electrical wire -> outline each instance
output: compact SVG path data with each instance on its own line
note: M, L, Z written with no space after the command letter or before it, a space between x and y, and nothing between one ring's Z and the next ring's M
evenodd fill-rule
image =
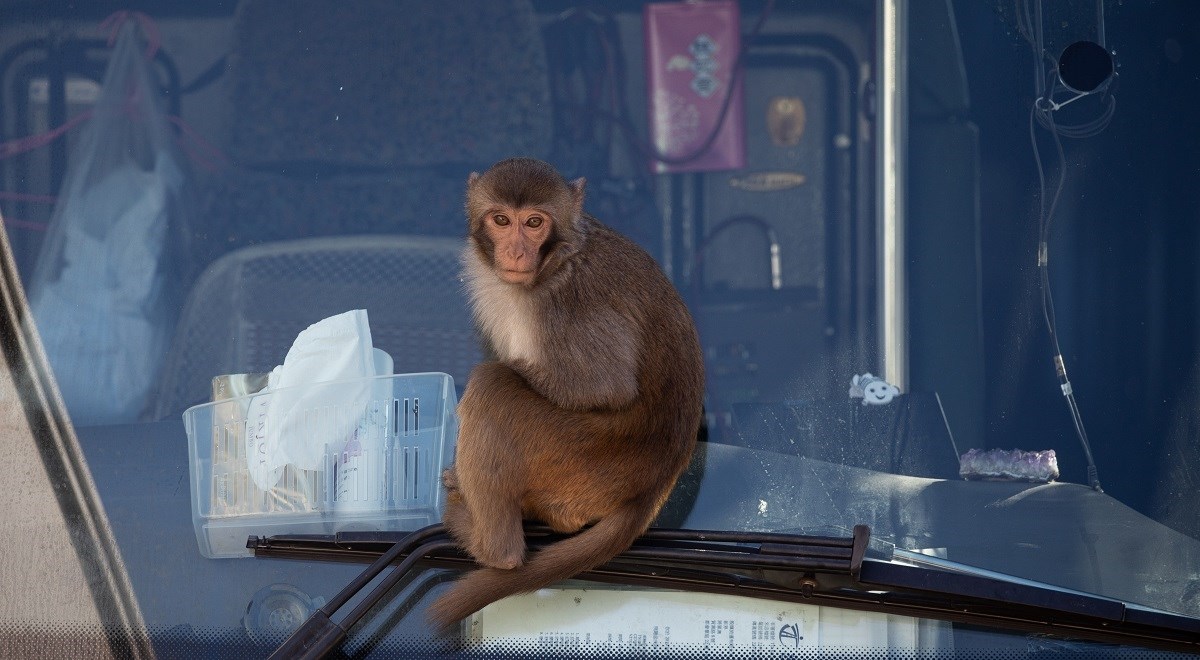
M1056 130L1051 108L1039 109L1040 99L1031 106L1029 121L1030 140L1037 168L1039 183L1039 230L1037 262L1039 273L1043 316L1054 351L1053 361L1062 392L1067 402L1071 418L1085 455L1089 486L1098 491L1102 491L1082 416L1068 376L1058 336L1055 312L1049 274L1049 234L1066 179L1066 161L1061 139ZM1059 175L1055 190L1048 207L1046 203L1046 177L1036 137L1034 117L1039 113L1045 115L1059 161Z
M1101 95L1103 108L1098 116L1091 120L1075 124L1063 124L1051 119L1052 113L1071 103L1088 95L1076 93L1073 97L1061 102L1056 101L1057 95L1066 89L1060 82L1056 71L1052 71L1051 85L1048 91L1038 99L1045 104L1044 112L1037 114L1038 122L1045 128L1058 136L1074 139L1082 139L1095 136L1107 128L1115 114L1116 104L1115 96L1112 92L1115 86L1116 74L1112 74L1114 82L1108 83Z
M1029 136L1038 176L1039 189L1038 198L1039 207L1037 260L1043 316L1054 351L1053 361L1058 380L1069 410L1074 427L1085 455L1088 484L1096 491L1103 492L1081 413L1068 376L1059 340L1049 272L1049 242L1050 232L1067 176L1067 165L1061 137L1085 137L1097 134L1107 126L1115 110L1115 98L1108 94L1109 103L1104 115L1094 121L1070 127L1061 127L1055 122L1054 113L1064 105L1053 100L1058 80L1057 71L1051 71L1051 85L1049 89L1038 89L1039 97L1031 104L1029 116ZM1047 204L1047 182L1037 138L1035 120L1050 133L1058 160L1059 174L1053 195ZM1037 36L1030 41L1041 68L1040 62L1045 52L1040 30L1035 30ZM1031 25L1021 25L1021 30L1028 38Z

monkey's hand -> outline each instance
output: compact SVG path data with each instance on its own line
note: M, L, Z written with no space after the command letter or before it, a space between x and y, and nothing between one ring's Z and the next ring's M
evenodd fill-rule
M456 491L459 487L457 476L452 467L445 469L442 473L442 483L447 491Z

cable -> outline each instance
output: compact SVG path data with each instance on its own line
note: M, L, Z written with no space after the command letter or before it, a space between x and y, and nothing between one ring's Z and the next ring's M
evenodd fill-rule
M1089 486L1098 492L1103 492L1083 421L1067 372L1058 336L1049 272L1049 235L1067 175L1067 166L1061 138L1062 133L1052 114L1064 105L1052 101L1056 85L1056 81L1044 96L1040 96L1031 104L1029 118L1029 136L1038 174L1039 190L1039 222L1037 263L1039 275L1043 316L1054 351L1053 361L1057 377L1085 456ZM1051 134L1059 164L1059 175L1053 196L1047 207L1046 198L1046 177L1035 130L1035 118ZM1107 126L1115 106L1115 100L1111 100L1107 114L1098 125L1072 128L1093 136ZM1042 45L1039 38L1032 46L1039 51Z
M1043 316L1054 351L1053 361L1061 389L1066 400L1076 432L1084 452L1087 465L1088 484L1096 491L1103 492L1083 421L1067 372L1058 337L1055 312L1049 276L1049 233L1066 179L1066 161L1061 139L1056 129L1052 106L1041 107L1043 99L1039 99L1031 105L1029 121L1030 140L1037 168L1039 183L1039 232L1037 261L1039 273ZM1059 176L1048 209L1046 203L1046 177L1036 137L1034 119L1040 112L1051 133L1059 161Z
M1055 122L1055 128L1051 131L1058 136L1076 139L1082 139L1097 135L1107 127L1115 114L1116 101L1114 94L1120 76L1114 69L1109 80L1103 83L1100 88L1086 93L1072 92L1062 84L1058 69L1058 61L1046 51L1042 23L1042 11L1041 0L1033 0L1034 8L1030 7L1030 0L1015 0L1015 14L1018 31L1030 47L1035 58L1035 92L1039 101L1047 104L1042 109L1047 111L1037 115L1039 123L1050 131L1051 125L1048 114L1084 97L1096 94L1102 99L1103 108L1097 118L1074 125ZM1106 44L1103 4L1101 0L1097 0L1097 37L1101 46ZM1070 92L1075 96L1060 102L1059 96L1064 91ZM1047 78L1050 82L1047 88Z
M1044 111L1036 116L1040 124L1058 136L1075 139L1091 138L1106 129L1115 114L1116 100L1111 88L1115 85L1116 74L1113 75L1114 82L1109 82L1102 95L1104 106L1099 116L1089 121L1071 125L1066 125L1052 121L1049 115L1073 102L1091 94L1076 94L1062 103L1055 100L1057 94L1066 89L1061 82L1056 72L1053 73L1050 89L1037 100L1045 104Z

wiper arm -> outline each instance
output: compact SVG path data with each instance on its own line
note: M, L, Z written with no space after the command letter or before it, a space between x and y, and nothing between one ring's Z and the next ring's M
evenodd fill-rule
M870 528L859 525L850 538L763 533L693 531L651 528L630 548L606 564L576 577L593 581L755 597L979 624L1107 643L1128 644L1194 653L1200 650L1200 619L1132 606L1113 599L988 575L896 562L870 542ZM419 565L463 569L474 567L474 562L458 548L439 524L412 533L346 532L329 536L298 536L250 537L247 544L256 556L374 563L291 636L272 657L321 658L340 643L347 631L409 571ZM403 558L398 567L338 625L329 617L389 565ZM533 551L562 538L543 526L526 526L528 547Z
M323 658L342 643L350 628L368 612L393 587L409 572L420 558L436 553L454 551L458 547L447 535L440 524L418 530L392 543L391 547L382 553L376 552L377 559L327 603L315 611L270 657L274 659L307 658ZM403 555L405 559L339 623L332 620L331 616L362 590L384 570ZM255 550L255 555L259 556L260 546L265 548L271 545L271 540L251 536L247 542L247 547ZM299 537L301 545L312 543L321 544L320 537ZM279 556L302 558L298 555L285 553ZM285 542L280 546L292 545Z
M578 577L603 581L713 590L729 587L735 591L755 585L769 589L773 584L762 575L768 570L857 576L868 547L870 529L860 524L849 538L737 532L651 529L611 562ZM345 532L334 535L284 535L265 538L251 536L246 543L256 557L343 561L375 560L347 586L314 613L272 654L271 658L323 658L344 640L348 631L422 560L429 563L461 567L473 565L473 561L462 552L440 523L411 533ZM331 616L398 559L400 563L338 623ZM526 525L527 545L534 552L564 537L538 525ZM813 582L785 586L799 588L808 595L817 584Z

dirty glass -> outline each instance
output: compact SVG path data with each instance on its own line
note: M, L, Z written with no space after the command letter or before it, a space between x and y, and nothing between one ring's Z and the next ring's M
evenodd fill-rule
M699 329L706 369L705 418L696 454L656 523L666 528L847 536L859 524L900 563L919 556L964 573L1011 578L1194 620L1200 617L1197 265L1196 64L1200 7L1183 0L746 0L742 2L468 2L268 0L134 3L0 2L0 213L22 299L5 334L15 424L0 442L8 456L38 456L41 467L23 474L2 540L37 568L0 573L2 591L34 587L64 610L10 598L0 609L0 649L37 650L44 641L129 625L141 632L106 645L114 655L268 651L361 571L361 564L248 557L247 535L415 529L438 521L443 500L436 473L453 455L455 403L483 355L460 282L466 177L508 156L534 156L587 183L586 210L646 248L681 293ZM1090 655L1096 646L995 625L837 607L577 583L493 605L458 631L481 652L845 653ZM351 309L367 312L345 322L369 331L368 380L289 395L300 413L278 424L312 441L254 466L245 443L268 413L262 389L305 327ZM457 572L422 568L351 633L345 652L359 656L438 647L422 608ZM325 439L361 434L350 480L337 477ZM17 355L9 336L31 321L42 348ZM49 514L62 523L33 544L24 531ZM43 354L58 394L33 387ZM1134 658L1139 649L1106 646L1105 654Z

